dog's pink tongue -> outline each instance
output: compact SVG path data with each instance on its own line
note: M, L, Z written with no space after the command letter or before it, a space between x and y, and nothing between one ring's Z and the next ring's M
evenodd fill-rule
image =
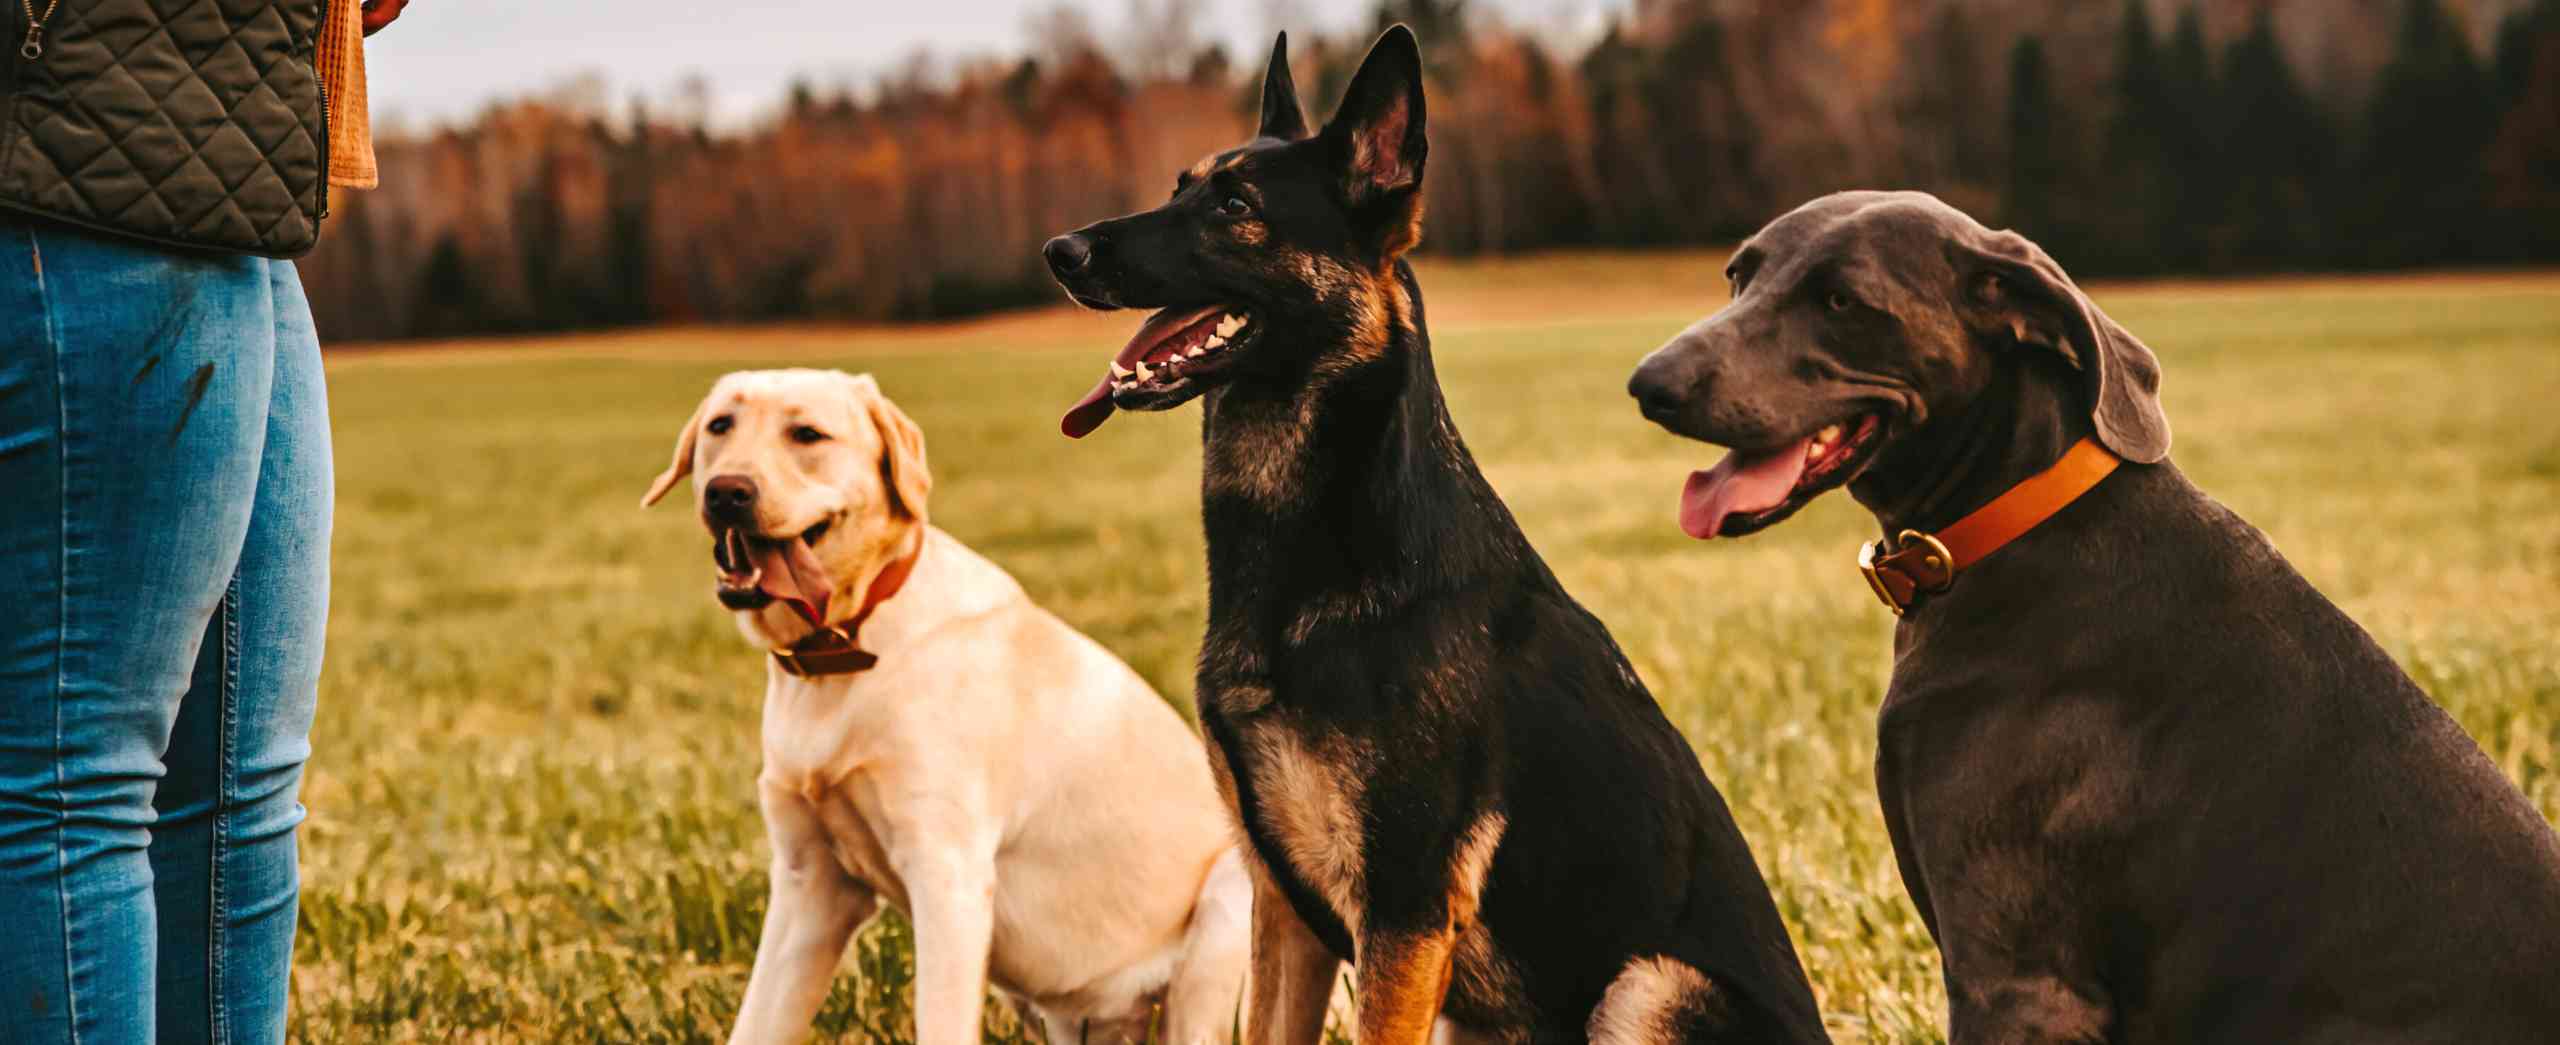
M1134 369L1150 350L1172 335L1222 310L1221 305L1189 310L1165 309L1149 318L1115 356L1112 363L1124 370ZM1060 429L1067 437L1080 439L1098 429L1116 410L1110 400L1112 382L1107 370L1105 377L1063 416Z
M1685 484L1680 505L1680 525L1691 537L1703 540L1717 536L1726 518L1736 514L1765 511L1782 504L1806 468L1806 446L1800 441L1772 451L1752 455L1736 449L1710 469L1693 472Z
M785 542L756 541L751 543L754 565L762 571L761 590L773 597L791 604L814 625L823 625L831 590L822 566L804 540L795 537Z
M1107 376L1065 413L1061 423L1061 432L1070 438L1081 439L1102 425L1116 410L1110 399L1111 383Z

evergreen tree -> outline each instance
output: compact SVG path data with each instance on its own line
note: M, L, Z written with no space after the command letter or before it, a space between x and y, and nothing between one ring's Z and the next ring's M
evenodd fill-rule
M425 336L484 333L496 329L487 311L480 307L483 297L473 272L475 267L468 261L454 236L449 233L438 237L420 273L420 312L414 323L414 333Z
M2033 35L2022 37L2012 49L2009 65L2009 102L2008 119L2009 157L2005 207L2007 224L2032 238L2058 242L2069 237L2058 218L2057 198L2066 169L2058 131L2056 106L2049 67L2041 41Z
M2221 79L2221 98L2232 120L2224 147L2208 164L2228 170L2225 201L2215 233L2215 246L2222 260L2232 267L2256 270L2313 267L2328 261L2335 247L2326 215L2335 195L2325 189L2338 153L2335 133L2325 115L2306 93L2287 64L2268 11L2259 10L2248 33L2230 48Z
M2161 252L2154 267L2186 274L2223 267L2213 243L2212 229L2223 220L2233 165L2222 159L2231 115L2219 97L2220 91L2197 7L2192 4L2182 9L2165 49L2161 69L2164 111L2158 127L2164 149L2160 167L2168 180L2165 196L2169 205L2159 232Z
M1940 60L1949 74L1948 97L1955 115L1950 154L1952 176L1967 184L1989 184L1997 181L1999 144L1988 121L1983 118L1997 102L1979 71L1987 64L1980 35L1959 6L1949 5L1939 27L1937 44Z
M2500 24L2493 50L2493 69L2499 102L2502 109L2515 105L2530 88L2538 49L2543 42L2560 33L2560 0L2540 0L2533 5L2513 12Z
M563 253L569 226L558 195L557 157L546 157L537 167L538 175L515 195L511 225L515 241L519 282L524 294L521 313L515 318L518 325L531 329L565 329L573 325Z
M1580 61L1579 70L1591 124L1590 160L1598 181L1595 203L1603 241L1614 244L1640 244L1648 241L1647 230L1663 227L1651 205L1655 181L1664 180L1653 170L1642 125L1646 121L1640 68L1645 56L1614 21Z
M2508 233L2511 257L2548 262L2560 258L2560 0L2543 0L2532 8L2513 14L2500 28L2495 69L2502 119L2488 158L2492 200Z
M2126 0L2117 45L2114 109L2102 151L2104 209L2091 216L2100 241L2082 264L2086 270L2101 272L2142 271L2160 266L2167 226L2174 220L2176 167L2170 154L2177 116L2144 0Z
M1600 210L1611 219L1620 243L1628 246L1738 239L1768 219L1769 198L1757 169L1752 125L1739 100L1744 93L1726 56L1726 30L1720 21L1703 15L1680 25L1668 40L1648 46L1612 29L1579 63L1593 122L1594 164L1604 196Z
M2492 86L2456 25L2435 0L2410 0L2396 39L2394 56L2382 72L2366 114L2363 147L2354 173L2359 185L2346 223L2355 230L2356 262L2370 266L2409 266L2475 262L2494 256L2495 231L2488 216L2484 157L2497 128Z
M1955 201L1998 192L1998 125L1983 118L1993 105L1992 84L1985 81L1981 41L1962 8L1951 4L1940 11L1917 55L1920 60L1904 66L1906 92L1895 114L1904 134L1903 166L1910 183Z
M1727 31L1721 22L1703 17L1681 30L1648 66L1646 95L1662 128L1659 167L1669 173L1675 194L1669 207L1688 229L1687 242L1742 239L1768 219L1771 193L1765 191L1755 148L1758 138L1749 112L1740 101L1748 95L1727 55Z
M619 325L644 323L654 318L649 286L653 254L654 158L646 115L636 104L633 127L621 142L608 150L604 288L606 322Z

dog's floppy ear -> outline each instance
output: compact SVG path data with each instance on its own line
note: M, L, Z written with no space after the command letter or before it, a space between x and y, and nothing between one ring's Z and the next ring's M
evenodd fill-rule
M1401 24L1389 28L1376 42L1351 81L1333 117L1323 130L1341 171L1344 201L1388 231L1385 255L1392 258L1418 241L1422 208L1421 187L1427 147L1424 92L1420 52L1413 33Z
M645 509L655 504L692 472L694 454L700 429L713 398L707 394L679 433L670 463L652 482L641 500L640 506Z
M848 377L858 401L880 434L883 446L880 467L885 485L892 495L895 508L911 518L923 521L933 481L927 463L924 437L919 426L881 392L875 379L869 374Z
M2161 373L2155 353L2104 313L2039 246L2012 231L1978 233L1970 247L1978 266L1967 278L1976 307L1988 309L2005 336L2019 343L2055 352L2082 373L2098 440L2117 456L2138 463L2154 463L2166 457L2171 443L2170 426L2158 398Z
M1289 61L1287 35L1281 31L1275 40L1262 91L1259 136L1286 141L1295 141L1307 137L1308 127L1295 86Z

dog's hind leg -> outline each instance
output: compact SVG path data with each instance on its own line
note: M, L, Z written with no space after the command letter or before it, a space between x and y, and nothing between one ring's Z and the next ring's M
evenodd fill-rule
M1297 915L1286 896L1257 868L1251 868L1253 882L1251 964L1247 987L1249 1002L1245 1018L1245 1041L1253 1045L1314 1045L1322 1039L1339 962Z
M1241 852L1229 848L1213 864L1195 900L1182 951L1166 993L1163 1041L1169 1045L1226 1044L1241 1024L1241 1003L1251 952L1253 886Z

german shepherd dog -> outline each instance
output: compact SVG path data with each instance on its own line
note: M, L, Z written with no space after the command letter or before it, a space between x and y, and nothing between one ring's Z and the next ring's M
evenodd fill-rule
M1362 1045L1418 1045L1442 1018L1461 1039L1496 1041L1824 1041L1808 983L1744 839L1686 741L1667 721L1604 627L1564 591L1470 459L1435 379L1418 285L1402 258L1421 233L1425 111L1419 51L1401 25L1373 46L1330 124L1310 135L1279 38L1266 77L1258 137L1185 170L1163 207L1089 226L1047 243L1044 256L1072 298L1093 309L1157 309L1061 427L1081 438L1119 409L1160 411L1204 399L1203 504L1210 572L1209 619L1198 667L1199 710L1215 773L1248 841L1256 880L1249 1035L1257 1043L1317 1041L1338 963L1351 961Z

